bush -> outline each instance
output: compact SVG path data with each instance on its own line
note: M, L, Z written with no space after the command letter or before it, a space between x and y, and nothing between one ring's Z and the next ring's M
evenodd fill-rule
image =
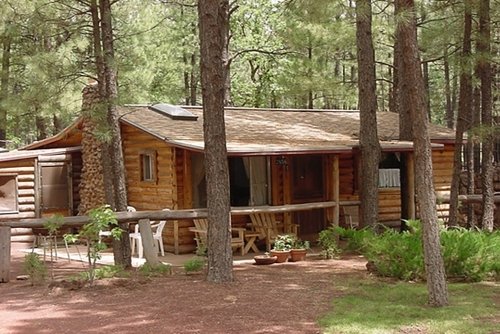
M425 279L424 258L423 253L421 224L417 221L407 221L410 230L400 233L390 229L379 235L375 235L370 229L357 230L348 230L340 228L333 229L327 234L333 236L337 234L347 239L347 248L359 251L373 264L380 275L399 278L404 280ZM441 233L441 242L446 274L449 277L458 277L470 281L479 281L489 278L499 279L500 275L500 231L492 233L480 231L472 231L460 228L447 230L443 229Z
M340 249L338 245L339 232L336 227L331 226L327 229L320 232L319 235L319 245L322 249L321 254L325 259L331 259L335 257L340 253Z
M200 257L193 257L184 263L184 269L186 273L197 272L201 270L204 267L205 263L205 259Z
M365 257L374 264L379 274L385 276L394 277L405 280L410 280L424 278L424 272L422 242L420 233L414 233L407 231L402 233L392 230L388 230L380 235L369 239L369 242L364 243L362 252Z
M461 228L448 229L441 232L441 242L443 249L443 256L446 272L449 277L458 277L475 282L480 281L496 275L497 280L500 274L500 232L497 231L492 233L472 231Z
M25 273L30 277L31 285L40 284L44 283L47 278L47 268L44 262L41 260L39 255L33 252L32 252L25 255L23 265L23 269Z

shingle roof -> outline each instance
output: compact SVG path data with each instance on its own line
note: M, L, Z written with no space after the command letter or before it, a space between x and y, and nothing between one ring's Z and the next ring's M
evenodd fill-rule
M228 153L233 154L276 154L288 152L335 152L348 151L359 145L359 111L309 110L260 109L246 108L226 108L225 116ZM197 150L203 150L203 112L201 107L186 106L182 107L199 117L195 120L174 120L145 106L135 106L119 107L122 120L174 145ZM412 149L412 142L398 141L399 125L398 114L386 112L377 113L379 138L383 149L390 150ZM454 132L444 127L430 125L430 138L436 142L448 142L454 139Z

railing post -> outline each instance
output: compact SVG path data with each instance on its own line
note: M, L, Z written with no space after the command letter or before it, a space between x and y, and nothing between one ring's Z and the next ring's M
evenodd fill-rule
M0 226L0 283L5 283L9 282L10 271L11 243L11 226Z

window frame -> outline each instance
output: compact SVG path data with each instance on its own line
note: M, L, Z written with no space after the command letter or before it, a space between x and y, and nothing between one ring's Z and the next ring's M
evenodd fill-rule
M157 153L155 150L151 150L147 149L149 150L144 150L139 153L139 172L140 182L153 183L157 181L157 161L156 157ZM146 159L148 159L147 165L148 173L146 173ZM146 178L147 174L150 176Z
M18 174L14 173L0 173L0 177L9 177L13 179L14 181L14 192L15 204L15 208L13 209L0 210L0 215L7 214L15 214L19 213L19 206L18 185Z

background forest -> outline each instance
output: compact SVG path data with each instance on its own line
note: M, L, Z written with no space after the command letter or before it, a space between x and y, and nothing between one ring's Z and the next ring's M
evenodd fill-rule
M230 85L230 105L256 107L358 109L355 4L353 0L237 0L231 4L229 57ZM92 44L92 21L86 0L37 0L23 1L3 0L0 4L2 56L0 91L0 145L11 149L57 133L80 113L81 106L81 90L88 82L96 77ZM161 102L184 105L201 104L199 64L198 17L195 0L117 0L113 6L115 41L115 57L119 88L119 104ZM476 50L478 41L478 1L431 1L418 1L418 38L432 122L453 127L457 115L460 74L465 70L473 71L483 55ZM373 1L373 35L375 47L378 111L393 111L394 63L394 6L390 1ZM500 0L491 0L491 52L489 56L493 71L493 114L499 114L500 56ZM472 7L472 53L464 58L462 50L464 33L464 9L467 4ZM478 79L472 78L473 87L478 86Z

